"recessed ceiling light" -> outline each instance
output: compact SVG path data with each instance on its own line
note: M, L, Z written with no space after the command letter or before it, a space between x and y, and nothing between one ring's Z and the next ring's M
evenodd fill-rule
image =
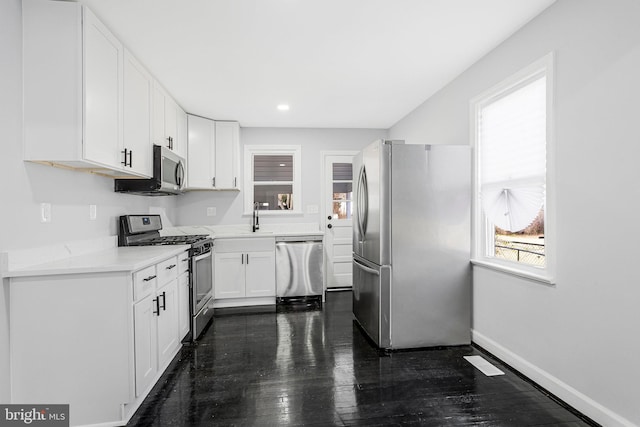
M280 167L284 167L287 165L283 163L280 163L279 165Z
M277 106L277 109L281 111L288 111L290 109L289 105L285 104L281 104Z

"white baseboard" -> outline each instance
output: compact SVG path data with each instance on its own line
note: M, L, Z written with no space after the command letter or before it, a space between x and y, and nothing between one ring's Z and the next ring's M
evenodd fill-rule
M472 341L521 373L569 405L593 420L604 426L611 427L617 426L622 427L638 427L635 424L605 407L592 399L516 354L491 339L472 329Z

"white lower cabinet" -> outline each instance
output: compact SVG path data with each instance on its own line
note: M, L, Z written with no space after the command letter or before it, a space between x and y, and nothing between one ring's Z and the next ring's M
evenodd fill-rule
M139 406L180 348L180 304L189 302L181 300L179 289L184 292L185 276L188 292L188 272L185 268L179 276L178 262L184 255L172 255L162 261L137 271L98 272L10 277L9 282L9 332L11 337L10 356L12 362L10 379L12 394L10 403L35 402L66 403L71 407L71 425L124 425Z
M156 305L154 296L149 295L140 301L134 304L134 332L135 340L134 344L135 354L135 382L136 396L140 396L151 384L157 372L157 329L154 311Z
M179 343L178 336L178 294L177 279L175 279L157 291L157 323L158 345L158 358L159 366L163 367L170 362Z
M214 259L214 307L223 307L266 304L273 303L275 299L275 239L271 237L261 237L257 238L216 239Z
M190 312L190 285L189 276L190 260L189 251L186 251L178 255L178 320L179 340L183 340L190 330L191 315Z
M134 317L134 331L136 396L141 396L148 388L159 370L163 370L172 358L180 344L179 329L178 257L174 256L155 265L139 271L133 274L134 294L135 301L133 305Z

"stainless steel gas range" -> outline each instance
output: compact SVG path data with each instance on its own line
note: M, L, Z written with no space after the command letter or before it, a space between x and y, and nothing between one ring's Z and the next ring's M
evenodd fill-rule
M161 236L159 231L163 228L160 215L125 215L119 217L118 234L118 246L179 245L190 245L189 254L189 275L190 297L191 331L191 337L194 342L200 335L213 316L213 309L211 305L213 295L212 290L213 281L212 274L212 254L213 240L207 235L191 235Z

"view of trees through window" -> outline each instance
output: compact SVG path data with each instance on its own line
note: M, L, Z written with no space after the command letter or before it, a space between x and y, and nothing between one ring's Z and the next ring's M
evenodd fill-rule
M495 257L538 266L545 266L544 218L544 208L542 208L532 223L523 230L516 232L507 231L495 226L494 241Z

